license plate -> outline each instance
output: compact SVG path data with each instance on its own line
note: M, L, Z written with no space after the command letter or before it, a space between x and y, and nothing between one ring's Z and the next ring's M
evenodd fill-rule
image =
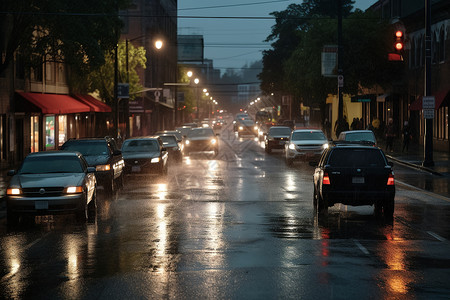
M364 177L353 177L352 179L352 183L357 184L364 184L365 182Z
M38 210L44 210L48 209L48 201L35 201L35 209Z
M140 166L132 166L132 172L140 172L141 170Z

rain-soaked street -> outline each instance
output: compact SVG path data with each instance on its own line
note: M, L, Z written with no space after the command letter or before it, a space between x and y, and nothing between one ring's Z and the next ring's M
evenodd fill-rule
M100 190L98 194L98 212L96 221L79 226L71 216L44 216L13 228L7 226L4 216L0 219L0 298L15 299L31 298L37 299L211 299L415 299L447 298L450 294L448 282L450 275L450 205L448 197L414 188L407 178L421 178L421 172L395 165L397 186L394 220L390 222L376 219L370 206L357 207L338 205L330 208L328 217L318 221L313 208L312 166L300 162L291 167L285 166L281 150L267 155L262 144L252 137L237 138L229 126L221 132L219 156L196 154L184 158L181 164L172 164L166 178L143 176L127 177L124 189L109 198Z

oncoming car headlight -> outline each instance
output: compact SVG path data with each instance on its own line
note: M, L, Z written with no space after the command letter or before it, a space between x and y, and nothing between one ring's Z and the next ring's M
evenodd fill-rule
M211 144L216 144L217 140L216 142L216 139L211 139L210 143L211 141Z
M64 189L64 193L69 194L82 193L83 191L83 190L82 186L69 186L71 187L67 187Z
M324 145L323 143L322 148L325 149L329 148L329 144L327 143L325 144Z
M161 160L160 159L159 157L156 157L151 159L151 163L157 163Z
M111 168L110 164L105 164L107 165L97 165L96 167L96 171L109 171Z
M20 188L8 188L6 192L8 196L9 195L21 195L22 193L22 192Z
M289 147L288 148L292 150L295 150L295 144L291 144L293 143L289 144Z
M185 142L186 145L189 145L190 143L189 139L188 141L187 139Z
M239 130L242 131L244 129L243 126L239 126Z
M256 126L254 126L254 130L258 130L258 127Z

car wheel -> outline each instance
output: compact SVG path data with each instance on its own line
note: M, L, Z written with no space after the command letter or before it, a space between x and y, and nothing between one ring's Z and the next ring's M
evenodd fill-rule
M122 173L118 178L116 183L119 190L120 189L124 187L124 176L123 171Z
M219 150L217 149L215 149L214 152L214 156L217 156L219 154Z
M115 189L115 182L113 178L112 178L110 182L107 185L106 183L105 189L107 194L113 194Z
M314 185L313 198L313 207L316 208L317 206L317 191L315 186Z
M9 209L7 209L7 224L11 226L17 225L19 222L19 216L18 214L13 212Z
M394 199L386 199L383 204L383 209L384 217L389 220L391 220L393 219L394 211Z
M88 218L88 205L89 204L85 203L83 208L76 212L76 221L79 223L85 223ZM85 194L84 200L86 203L86 196Z

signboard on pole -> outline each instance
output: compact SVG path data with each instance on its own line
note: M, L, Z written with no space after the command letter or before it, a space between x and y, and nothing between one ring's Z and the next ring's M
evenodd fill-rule
M327 77L336 77L337 64L337 60L338 46L336 45L325 45L323 48L321 56L321 70L322 76Z
M117 96L120 100L121 99L129 98L129 84L127 83L118 83L117 90Z
M434 109L423 109L423 113L424 119L433 119L434 117L434 111L435 113Z
M427 109L431 109L434 110L435 108L435 97L433 96L424 96L422 100L422 108L423 110Z

